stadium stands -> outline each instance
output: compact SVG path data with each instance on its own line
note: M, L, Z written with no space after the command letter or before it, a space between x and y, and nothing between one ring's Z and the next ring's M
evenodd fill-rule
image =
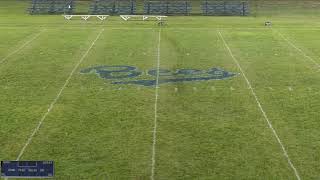
M244 2L228 1L218 1L206 0L202 2L202 7L203 15L227 15L244 16L249 15L249 6L248 2Z
M29 9L29 13L32 14L72 14L74 9L74 1L72 0L32 0L31 5L31 6Z
M148 0L150 1L145 1L144 6L144 14L163 14L167 15L172 14L172 15L177 14L189 15L189 14L191 11L191 3L187 1L156 1Z
M91 0L91 4L89 8L89 12L77 12L78 15L84 14L89 15L157 15L155 16L164 15L193 15L191 14L200 15L223 15L244 16L249 15L249 3L235 0L202 0L201 6L199 9L199 3L195 3L195 1L185 0L146 0L142 1L132 0ZM73 15L76 0L32 0L31 7L27 10L29 10L30 14L56 14ZM192 10L192 6L196 7ZM81 18L85 19L84 17Z
M136 12L136 4L135 0L94 0L91 5L90 10L90 14L107 14L111 15L122 14L135 14Z

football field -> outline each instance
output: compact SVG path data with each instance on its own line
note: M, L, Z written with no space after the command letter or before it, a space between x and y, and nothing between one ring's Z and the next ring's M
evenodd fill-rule
M319 18L302 16L288 17L271 17L274 23L273 27L263 27L266 17L169 17L166 26L160 27L153 21L123 21L118 17L111 17L107 22L74 20L67 22L60 16L42 16L32 17L14 12L5 12L2 8L0 19L0 119L0 160L53 160L55 164L55 179L150 179L154 180L185 179L320 179L320 173L320 96L320 29ZM12 13L12 18L2 15ZM19 5L9 3L11 8Z

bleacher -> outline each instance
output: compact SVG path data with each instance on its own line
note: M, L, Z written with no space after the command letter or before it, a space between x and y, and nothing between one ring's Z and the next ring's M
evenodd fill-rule
M90 14L107 14L111 15L122 14L135 14L136 12L136 4L135 0L94 0L91 5L90 10Z
M203 15L220 15L227 16L225 15L232 16L245 16L249 15L249 4L248 2L230 1L218 1L206 0L204 1L203 1L201 6L203 13Z
M32 0L31 5L31 6L29 9L29 13L32 14L72 14L74 9L74 1L72 0Z
M148 0L150 1L145 1L144 6L144 14L152 14L171 15L181 15L179 14L185 15L189 15L189 14L191 11L191 3L187 1L156 1Z
M200 14L210 16L221 15L246 16L250 14L249 4L248 1L234 0L201 0L201 3L195 3L195 1L185 0L123 0L91 0L89 11L83 12L77 11L77 15L154 15L158 16L160 15L164 16L171 15L198 15ZM31 14L55 14L74 15L75 4L75 0L31 0L31 5L28 9ZM199 5L201 6L199 9Z

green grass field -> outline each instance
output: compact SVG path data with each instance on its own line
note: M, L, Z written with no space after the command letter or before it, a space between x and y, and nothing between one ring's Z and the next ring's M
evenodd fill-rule
M154 179L158 180L181 179L267 179L320 179L320 43L320 13L310 13L307 9L287 11L254 16L242 17L214 17L192 16L185 17L173 16L168 18L166 27L158 27L155 21L123 21L115 15L104 22L93 19L87 22L80 20L65 21L62 16L30 16L25 12L29 1L1 0L0 8L0 160L55 160L55 179ZM179 70L189 69L198 78L213 68L219 68L236 75L224 79L165 83L169 78L188 78L191 74L173 73ZM90 73L83 73L86 69L99 66L130 66L138 68L129 72L107 73L104 68L99 76L93 69ZM148 86L136 84L113 84L134 80L152 80L157 84ZM266 20L273 21L273 27L263 27ZM140 76L127 78L136 72L141 72ZM154 70L155 75L147 74L148 70ZM114 71L124 68L108 68ZM266 13L267 8L260 12Z

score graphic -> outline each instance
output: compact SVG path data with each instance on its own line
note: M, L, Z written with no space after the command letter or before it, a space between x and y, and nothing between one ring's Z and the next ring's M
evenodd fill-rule
M6 178L47 178L54 177L54 162L52 161L1 161L1 177Z

